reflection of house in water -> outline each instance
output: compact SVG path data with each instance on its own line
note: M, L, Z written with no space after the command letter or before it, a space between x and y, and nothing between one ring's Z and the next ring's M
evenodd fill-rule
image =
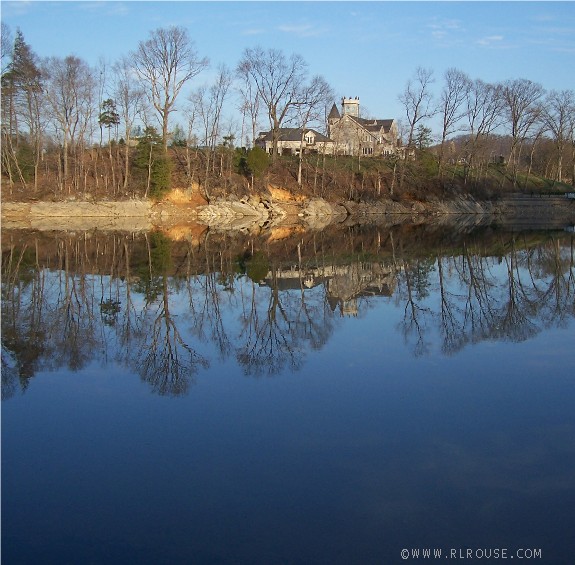
M347 266L347 272L338 273L329 279L327 286L329 304L334 311L339 307L341 314L357 316L358 312L358 298L365 296L392 296L396 282L396 272L392 267L378 263L367 263L361 262Z
M395 289L397 268L379 263L359 262L348 265L316 267L299 270L297 266L293 266L287 269L278 269L275 274L275 285L278 290L310 289L322 285L326 287L327 300L333 312L339 308L340 314L356 316L358 312L358 298L368 296L381 296L390 297ZM272 273L268 273L265 279L265 285L270 287L274 285Z

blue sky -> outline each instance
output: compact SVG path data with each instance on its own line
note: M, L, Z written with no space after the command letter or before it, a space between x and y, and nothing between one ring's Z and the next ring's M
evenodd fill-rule
M307 60L311 74L322 74L330 83L338 96L359 96L362 105L373 117L402 119L403 111L397 97L418 66L434 69L438 91L443 73L448 67L457 67L475 78L492 81L523 77L540 83L548 90L575 89L575 2L327 2L188 2L84 1L76 2L1 2L2 19L14 32L19 26L27 41L39 56L76 54L95 66L101 56L110 62L136 48L139 41L146 39L150 30L171 25L182 25L187 27L199 53L209 58L214 70L220 62L235 67L244 48L258 45L282 49L287 53L299 53ZM195 79L196 86L209 80L211 73L207 72Z

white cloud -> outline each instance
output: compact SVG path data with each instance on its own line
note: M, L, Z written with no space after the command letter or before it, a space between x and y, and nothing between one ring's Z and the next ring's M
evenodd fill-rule
M461 39L462 34L465 30L460 20L440 18L435 17L429 22L425 26L427 30L431 30L431 36L436 42L440 42L445 46L453 45L459 42Z
M477 41L478 44L484 46L488 46L501 45L501 43L504 39L504 36L500 35L490 35L492 36L487 36L478 40Z
M323 34L325 30L306 23L307 24L298 24L294 25L286 24L280 25L278 28L279 31L296 35L300 37L314 37Z
M461 31L463 28L460 20L454 19L444 19L434 18L431 22L427 24L427 27L433 30L437 30L446 31L450 30L453 31Z
M265 30L260 28L249 28L241 31L241 34L245 36L249 36L258 35L265 33Z
M532 21L539 22L545 22L556 21L557 19L555 15L547 14L539 14L541 15L537 15L530 18Z
M81 10L92 12L101 12L107 16L123 16L129 14L129 9L125 2L89 1L87 2L80 2L77 7Z

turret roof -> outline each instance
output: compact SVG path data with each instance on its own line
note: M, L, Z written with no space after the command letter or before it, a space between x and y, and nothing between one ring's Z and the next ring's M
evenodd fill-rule
M328 119L332 119L335 118L339 119L341 116L339 112L335 103L334 103L332 107L328 116Z

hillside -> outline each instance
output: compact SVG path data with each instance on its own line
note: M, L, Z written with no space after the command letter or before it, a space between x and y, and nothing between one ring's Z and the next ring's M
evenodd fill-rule
M334 156L316 154L304 155L301 165L301 183L297 183L299 163L298 156L281 156L272 164L268 156L258 150L247 151L220 147L215 153L183 147L170 147L167 161L158 166L162 159L157 157L149 165L140 163L138 150L117 146L111 148L108 156L105 148L87 150L72 162L74 174L63 180L56 155L48 154L41 170L35 175L23 168L21 180L9 182L3 177L2 200L20 202L77 200L96 201L114 201L138 198L161 200L173 189L177 189L197 203L235 195L239 198L252 195L270 196L269 186L285 189L295 198L322 198L330 202L350 201L371 203L384 200L425 202L430 199L450 200L462 194L469 194L481 200L495 200L508 193L523 192L536 194L563 193L572 189L568 184L556 182L523 170L515 174L502 163L486 163L472 168L461 164L445 166L440 174L436 159L431 152L418 152L416 160L404 161L390 158Z

